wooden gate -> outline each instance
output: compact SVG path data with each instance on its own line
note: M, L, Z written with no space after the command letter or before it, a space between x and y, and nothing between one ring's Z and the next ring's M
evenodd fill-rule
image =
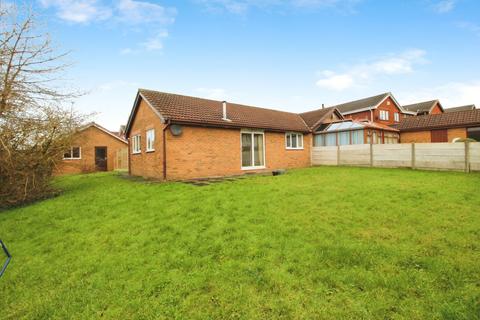
M128 170L128 148L124 148L116 151L114 161L114 170Z
M443 130L432 130L431 133L431 142L433 143L437 143L448 142L448 133L446 129L441 129Z

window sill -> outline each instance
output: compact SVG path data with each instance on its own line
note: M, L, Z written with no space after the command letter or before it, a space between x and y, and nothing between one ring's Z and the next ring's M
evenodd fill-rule
M81 160L81 158L63 158L63 160Z
M241 170L253 170L264 169L267 167L263 166L254 166L252 167L241 167Z
M304 148L288 148L287 146L286 150L304 150Z
M146 150L146 153L151 153L155 151L155 149L150 149L152 150Z
M132 155L137 155L141 154L141 152L132 152Z

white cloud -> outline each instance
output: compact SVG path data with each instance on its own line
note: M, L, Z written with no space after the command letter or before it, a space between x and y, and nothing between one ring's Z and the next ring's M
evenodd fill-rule
M364 85L378 77L387 75L388 76L406 74L414 72L414 66L426 62L425 58L426 52L419 49L412 49L399 54L387 56L368 63L363 63L347 67L344 72L335 72L328 70L320 72L321 78L315 83L318 87L330 90L341 91L356 86Z
M219 101L227 100L227 95L226 90L225 90L221 88L198 88L194 90L200 95L205 98L215 100L221 100Z
M423 88L412 90L408 92L398 93L398 97L402 97L402 103L405 104L436 99L439 99L444 107L452 107L470 104L475 104L480 107L480 79L468 82L452 82L432 88Z
M235 14L244 14L251 8L269 8L273 7L282 8L319 8L323 8L327 7L334 8L347 9L348 13L354 7L352 6L364 0L197 0L197 2L201 3L208 9L215 12L222 11L226 11Z
M143 47L147 50L149 51L160 50L163 48L163 39L167 38L168 36L168 32L166 31L160 31L158 34L153 37L149 38L146 42L142 43Z
M434 4L433 7L434 11L441 14L450 12L451 11L454 9L456 4L457 0L441 0Z
M174 22L174 18L177 12L175 8L167 8L154 3L144 1L124 0L120 0L117 5L118 17L122 22L129 24L146 24L157 23L162 25L169 24Z
M109 19L112 15L112 9L97 2L97 0L40 0L40 2L45 8L54 7L57 11L57 16L63 20L74 23L87 23L91 21L99 21Z
M331 90L340 91L346 89L350 87L354 84L354 80L352 76L348 74L336 74L330 71L324 71L323 73L325 77L317 81L317 86Z
M39 0L42 5L46 8L52 8L56 10L56 15L61 19L73 23L104 22L110 22L119 24L124 26L127 30L145 33L148 38L144 41L136 44L136 49L126 48L120 50L120 54L124 55L136 53L142 50L153 51L160 51L163 47L163 40L169 35L165 28L170 24L174 23L177 12L175 8L165 7L153 2L130 0L122 0L110 2L99 0Z
M480 25L478 25L474 23L463 21L465 22L462 22L458 23L458 27L462 28L471 32L478 36L480 36Z

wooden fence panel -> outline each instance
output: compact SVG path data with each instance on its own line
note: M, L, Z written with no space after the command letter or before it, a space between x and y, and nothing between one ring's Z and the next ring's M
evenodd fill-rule
M465 143L415 143L415 168L428 169L451 170L457 170L461 171L465 170Z
M358 145L345 145L340 147L340 157L339 164L342 165L370 166L370 145L366 144L360 144Z
M326 147L313 147L312 150L312 163L316 164L317 165L337 165L337 147L335 146L328 146Z
M470 143L469 144L469 156L470 170L473 171L480 171L480 142L472 142Z
M372 145L373 155L373 166L378 167L412 167L412 148L411 144L378 144Z

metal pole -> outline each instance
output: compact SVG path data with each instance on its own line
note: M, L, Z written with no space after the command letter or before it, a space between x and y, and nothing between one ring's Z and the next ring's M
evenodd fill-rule
M2 268L0 271L0 278L3 275L11 259L11 256L7 248L3 242L4 241L0 240L0 245L7 257L7 259Z

